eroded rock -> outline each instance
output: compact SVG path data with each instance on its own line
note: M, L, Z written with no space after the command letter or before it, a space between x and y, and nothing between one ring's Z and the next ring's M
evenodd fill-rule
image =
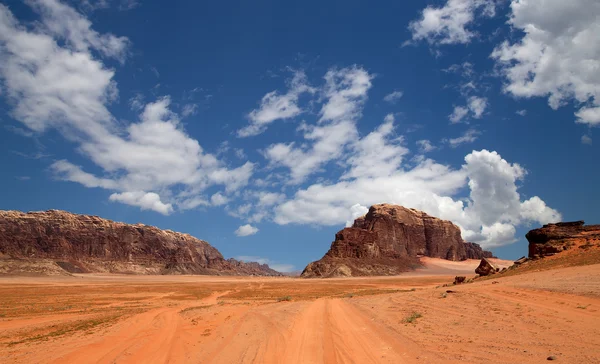
M31 263L37 261L55 261L57 266L72 273L87 272L134 273L143 274L200 274L223 275L281 275L264 264L240 262L234 259L225 260L219 251L206 242L189 235L140 224L128 224L107 220L96 216L80 215L58 210L51 210L43 212L0 211L0 254L12 260L12 264L21 260Z
M490 261L486 258L482 258L480 263L478 267L476 268L475 273L480 275L481 276L486 276L494 274L500 269L497 267Z
M544 225L542 228L532 230L527 233L526 237L529 243L529 258L534 259L553 255L564 251L576 246L600 246L600 225L585 225L584 221L577 221L575 222L564 222Z
M340 230L330 248L323 258L308 265L302 273L302 277L327 277L340 276L336 268L341 265L345 266L352 276L381 275L394 275L411 270L420 265L418 255L451 260L479 259L485 256L492 256L490 252L483 251L479 245L472 243L465 243L461 236L460 229L450 221L442 220L417 210L395 205L379 204L371 207L366 215L355 220L353 226Z

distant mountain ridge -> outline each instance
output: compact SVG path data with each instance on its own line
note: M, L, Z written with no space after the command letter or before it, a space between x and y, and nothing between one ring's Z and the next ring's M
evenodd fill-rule
M480 259L484 257L492 257L492 253L484 250L477 244L463 242L459 227L449 221L430 216L424 212L395 205L379 204L371 207L366 215L355 220L352 227L343 229L337 233L330 249L322 259L311 263L303 270L302 277L317 277L393 275L411 270L419 266L418 256L425 256L456 261L468 259Z
M277 276L282 275L265 264L250 262L242 262L235 259L225 259L219 251L207 242L189 235L140 224L126 224L88 215L81 215L59 210L49 210L41 212L0 211L0 255L5 259L26 260L28 265L37 260L53 261L61 268L70 273L87 272L97 272L147 274L192 274L215 275L254 275Z

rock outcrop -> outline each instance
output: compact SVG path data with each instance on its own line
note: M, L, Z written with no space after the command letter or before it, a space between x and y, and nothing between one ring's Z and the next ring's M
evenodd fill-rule
M579 247L600 246L600 225L585 225L584 221L578 221L574 222L564 222L544 225L542 228L532 230L527 233L526 237L529 243L529 258L534 259L553 255L564 251L574 247Z
M467 242L465 244L464 242L465 249L466 259L473 259L490 258L494 258L492 252L483 250L479 244Z
M71 273L90 272L130 273L147 274L199 274L222 275L281 275L266 265L241 262L234 259L225 260L219 251L206 242L188 235L141 224L132 225L108 220L95 216L79 215L63 211L50 210L45 212L36 212L0 211L0 256L4 262L10 260L13 266L21 260L29 266L37 261L46 263L53 262L63 270Z
M500 270L499 269L496 265L491 262L486 258L482 258L480 263L478 267L476 268L475 273L480 275L481 276L486 276L491 275L496 273Z
M492 253L483 251L479 245L472 243L464 243L459 228L451 222L430 216L423 212L394 205L381 204L372 206L366 215L355 220L353 226L339 231L329 250L321 260L309 264L302 273L303 277L363 276L370 275L395 275L419 267L418 256L426 256L451 260L480 259Z

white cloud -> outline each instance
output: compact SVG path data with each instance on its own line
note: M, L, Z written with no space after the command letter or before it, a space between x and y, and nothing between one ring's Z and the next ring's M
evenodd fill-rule
M461 136L456 138L448 139L443 140L448 143L452 148L458 147L460 145L473 142L477 139L480 132L474 129L469 129Z
M140 2L137 0L121 0L120 4L119 5L119 10L124 11L131 10L140 6Z
M129 103L130 107L133 111L139 112L140 111L144 108L145 104L143 95L139 93L137 93L137 94L129 99Z
M183 106L181 113L182 117L186 118L187 117L192 116L196 114L198 110L198 105L196 104L187 104Z
M339 121L341 122L328 124L321 126L307 126L303 137L309 142L313 142L312 147L296 146L294 142L286 144L280 143L269 146L265 151L265 157L269 160L271 164L283 166L290 169L291 176L290 183L297 183L301 182L308 176L318 171L323 164L331 160L336 159L342 155L345 147L352 141L356 139L357 133L356 127L354 121Z
M592 125L600 125L600 41L600 2L593 0L581 0L563 1L559 0L533 1L520 1L512 0L511 5L510 25L524 35L514 43L506 41L495 48L492 55L506 78L505 91L517 97L548 97L548 102L551 108L556 109L573 100L579 109L575 114L577 122Z
M40 14L44 33L48 33L59 39L66 41L71 48L79 52L87 52L91 49L94 49L106 56L118 59L124 61L129 43L127 37L118 37L111 34L101 34L91 29L92 23L71 7L56 0L29 0L28 3L34 10Z
M54 32L64 33L59 38L74 35L73 40L67 39L67 44L76 43L77 47L70 49L59 46L54 38L45 33L25 30L16 20L8 8L0 3L0 74L7 97L14 106L12 115L31 129L40 132L50 127L64 127L66 123L83 130L89 129L93 130L98 126L113 127L113 118L104 105L112 100L118 95L113 80L114 71L107 69L89 53L88 48L97 43L102 43L96 34L84 31L90 25L82 17L73 19L73 14L67 15L73 24L65 29L58 27ZM44 24L55 24L57 15L50 11L44 11L46 2L34 2L35 8L41 12ZM118 49L125 47L127 43L119 38L107 38L118 44L112 53L119 53ZM90 38L94 40L94 44L85 43ZM49 0L48 5L55 6L55 2ZM80 23L79 30L73 28ZM88 36L81 35L78 30Z
M332 69L327 72L324 78L326 82L324 89L324 95L327 101L322 108L320 122L328 121L337 122L335 121L355 120L361 116L362 111L362 107L367 99L367 93L372 85L371 81L375 77L362 68L354 66L341 69Z
M369 209L365 206L363 206L357 203L357 204L352 205L350 208L351 219L347 221L346 222L346 227L351 227L353 224L355 219L356 219L362 216L366 215Z
M285 197L285 194L279 193L261 191L256 194L256 196L258 199L258 205L261 206L272 206L286 198Z
M252 111L247 115L251 123L237 132L238 137L248 137L258 135L265 131L268 125L277 120L293 118L301 114L302 110L298 105L299 97L304 93L314 93L314 88L310 87L307 82L305 73L301 71L296 71L290 83L288 93L281 95L276 91L269 92L263 97L259 108Z
M462 121L468 114L469 110L467 107L459 106L455 106L453 112L449 116L449 120L453 123L458 123Z
M588 145L592 145L592 139L591 137L587 135L583 135L581 138L581 143L584 144Z
M39 132L54 128L71 141L79 145L78 151L100 169L100 176L96 176L65 160L56 161L51 167L58 178L76 182L88 187L98 187L114 191L113 200L131 204L165 213L172 209L173 204L156 201L158 192L184 208L200 204L202 191L212 185L224 185L227 192L234 191L247 184L255 165L249 162L237 168L229 168L214 156L204 152L198 142L187 135L179 121L179 116L170 110L170 97L163 97L154 102L143 105L143 99L137 95L130 102L133 108L140 110L140 122L122 126L107 109L108 104L116 98L118 92L113 78L115 71L107 68L95 54L124 61L129 42L127 38L98 33L91 29L91 23L75 10L54 0L38 0L29 2L41 18L32 30L19 23L6 6L0 4L0 75L6 95L13 107L12 115L32 130Z
M200 196L194 196L190 197L187 197L182 199L177 203L177 207L182 210L186 210L195 209L200 206L207 207L207 206L211 206L211 202L207 201L204 197Z
M522 116L526 116L527 112L527 110L523 109L521 110L516 111L516 114Z
M463 236L466 240L480 243L486 247L508 244L514 241L515 228L520 225L532 221L544 223L560 220L560 214L546 206L541 199L535 197L522 203L517 188L516 181L524 177L525 171L517 164L510 164L494 152L484 150L467 154L463 167L456 170L428 159L424 159L412 169L398 169L392 176L378 177L363 177L331 184L314 184L297 192L293 198L279 205L276 209L275 223L288 224L335 225L349 222L355 218L361 206L368 206L383 202L397 204L422 210L434 216L453 221L461 227ZM456 197L461 190L468 186L470 194L467 199Z
M433 45L444 44L461 44L468 43L478 34L469 28L475 22L475 17L479 15L489 17L495 16L495 0L449 0L441 7L428 6L422 11L420 19L409 23L409 29L412 34L412 41L416 42L424 40Z
M554 222L559 221L561 217L556 210L549 208L544 201L539 198L540 197L535 196L528 200L521 203L521 217L526 220L535 221L540 224L544 224L548 222Z
M415 143L419 146L419 149L421 153L425 153L430 152L436 149L438 149L428 140L419 140Z
M252 235L256 234L259 230L259 229L249 224L248 224L240 226L237 230L236 228L235 232L236 236L241 237L249 236Z
M140 191L132 191L134 192L112 193L109 198L111 201L115 201L139 207L143 210L152 210L160 213L164 215L170 214L173 210L172 205L163 203L157 193Z
M350 170L340 178L344 179L362 177L369 177L386 176L390 175L400 166L403 156L409 153L408 149L401 145L402 138L391 138L394 131L394 117L390 114L386 116L385 122L372 132L355 142L352 146L353 154L349 157L347 161L351 166Z
M365 70L356 66L346 68L329 70L325 76L325 85L322 90L326 101L322 106L318 125L312 125L302 124L299 129L307 143L313 144L296 146L295 142L289 143L279 143L271 145L263 152L272 166L283 166L290 170L290 183L300 183L308 176L317 172L324 164L341 156L349 144L358 141L358 133L356 129L356 119L361 116L363 105L367 98L367 92L371 86L372 76Z
M473 113L473 117L477 119L481 118L484 112L487 107L487 99L485 98L475 96L471 96L468 100L468 104L469 110Z
M214 206L219 206L227 204L229 202L229 198L220 193L216 193L211 196L211 204Z
M402 98L403 94L403 92L401 91L395 90L397 91L394 91L384 97L384 101L393 104L397 103L398 100Z
M96 188L96 187L108 189L115 189L118 187L118 183L113 180L106 178L99 178L89 173L83 171L80 166L75 165L65 160L60 160L55 162L51 166L51 170L58 176L64 178L64 176L69 176L68 178L70 181L79 183L90 188Z
M476 119L480 119L485 111L488 105L487 98L475 96L471 96L467 98L467 106L455 106L453 112L449 116L449 120L454 124L459 123L465 119L469 114Z

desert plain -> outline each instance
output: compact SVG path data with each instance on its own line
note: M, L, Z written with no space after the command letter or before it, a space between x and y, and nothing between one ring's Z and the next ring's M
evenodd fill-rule
M151 276L83 274L66 277L0 277L0 362L5 363L490 363L543 363L550 358L562 363L600 363L600 265L534 268L521 274L497 276L467 284L451 285L455 275L471 276L479 261L452 262L424 257L425 268L399 276L316 279L280 277ZM495 261L501 266L510 262Z

